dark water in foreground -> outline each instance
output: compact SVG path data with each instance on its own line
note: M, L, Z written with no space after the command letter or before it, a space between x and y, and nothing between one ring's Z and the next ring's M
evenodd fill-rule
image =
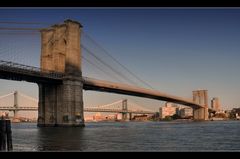
M35 123L12 123L13 147L15 151L240 151L240 121L219 121L197 122L187 122L181 121L175 122L117 122L95 123L86 123L86 127L82 128L38 128Z

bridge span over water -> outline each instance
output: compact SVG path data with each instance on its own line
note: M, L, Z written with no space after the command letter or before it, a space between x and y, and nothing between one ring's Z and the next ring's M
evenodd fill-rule
M137 104L126 99L121 99L123 100L116 101L109 104L93 106L85 106L84 108L84 112L96 112L113 113L122 114L122 120L131 120L134 114L138 114L151 115L157 113L153 111ZM18 112L23 111L38 111L38 100L34 98L17 91L14 91L14 92L0 96L0 111L10 112L11 110L13 113L13 118L19 118L20 116Z
M70 20L66 20L63 24L59 24L45 29L41 29L41 53L40 68L28 66L22 64L14 63L10 61L0 61L0 78L4 79L21 81L22 80L37 83L39 87L39 101L38 122L38 126L79 126L84 125L83 110L84 112L82 93L83 89L90 90L122 94L147 98L166 101L179 104L185 105L193 108L194 112L194 119L199 120L207 120L208 118L207 91L203 91L193 92L193 100L191 100L171 95L157 91L129 85L121 83L112 82L85 77L82 76L82 72L81 59L82 61L81 50L83 47L81 44L80 37L82 29L82 25L78 22Z

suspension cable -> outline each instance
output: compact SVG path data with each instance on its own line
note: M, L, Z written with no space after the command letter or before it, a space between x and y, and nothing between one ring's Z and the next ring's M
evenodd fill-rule
M38 100L34 98L21 93L18 94L26 98L27 98L36 102L38 102Z
M121 66L129 73L137 79L143 83L147 86L152 89L154 89L151 85L144 81L135 74L132 72L126 67L122 64L115 58L109 53L108 52L108 51L101 46L87 34L84 32L83 32L89 39L104 51L105 53L106 54L111 58L117 63Z
M122 82L118 79L120 78L118 78L114 76L112 76L114 75L107 72L103 69L102 69L99 67L94 63L89 60L82 55L82 58L88 63L92 65L107 75L110 76L120 82Z
M148 111L153 111L151 110L146 108L135 103L131 102L129 102L129 105L132 105L134 108L134 105L136 109L138 109Z
M42 29L43 28L14 28L4 27L0 27L0 30L29 30L33 31L34 30L38 31Z
M97 106L95 107L90 107L93 108L101 108L110 106L115 104L120 103L123 101L121 100L114 102L109 104Z
M118 75L126 80L134 85L136 84L136 83L127 78L127 77L120 72L115 70L115 69L106 63L97 56L92 52L88 49L82 45L81 45L83 49L87 51L87 53L88 53L94 57L103 64L109 68Z
M14 94L14 92L4 95L0 96L0 99Z
M46 24L50 25L50 23L44 23L40 22L42 23L38 22L19 22L5 21L0 21L0 24Z

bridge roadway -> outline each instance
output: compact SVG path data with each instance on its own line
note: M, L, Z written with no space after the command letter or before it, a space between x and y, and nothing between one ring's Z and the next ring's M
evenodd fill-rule
M0 78L3 79L21 81L25 81L35 83L61 83L64 76L64 74L56 72L45 70L41 69L37 67L29 66L21 64L11 62L7 61L0 60Z
M110 92L120 94L130 95L135 96L142 97L170 102L184 105L192 107L194 109L203 108L205 107L201 105L196 103L191 100L159 92L159 91L152 90L129 85L111 82L85 77L82 78L83 82L83 89L88 90L92 90L104 92ZM16 63L5 61L0 61L0 78L3 79L22 81L22 80L35 83L61 83L64 77L64 74L55 72L46 71L36 67L28 66Z
M84 112L102 112L117 113L127 113L142 114L155 114L155 112L145 111L140 111L142 110L137 111L133 110L128 110L112 109L97 108L93 108L87 107L89 108L84 108Z
M128 110L112 109L96 108L86 107L85 109L84 107L84 112L101 112L118 113L126 113L143 114L155 114L155 112L148 111L134 110ZM38 107L16 107L18 108L14 107L6 106L4 107L0 107L0 111L37 111L38 109Z
M17 107L3 106L5 107L0 107L0 111L37 111L38 109L38 107Z

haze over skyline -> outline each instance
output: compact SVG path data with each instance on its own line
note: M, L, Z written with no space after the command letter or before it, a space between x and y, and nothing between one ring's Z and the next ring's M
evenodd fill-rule
M209 94L209 100L214 97L219 97L221 103L224 109L231 109L239 106L240 85L237 83L240 79L240 70L239 56L240 47L239 43L240 39L240 9L143 9L86 9L81 8L77 9L0 9L0 22L8 21L19 22L38 22L49 23L42 27L48 27L56 23L61 23L67 19L72 19L80 22L83 26L83 31L88 34L124 65L157 90L174 95L188 98L192 98L192 91L198 89L207 89ZM107 104L123 98L133 99L141 105L145 105L152 109L156 110L164 103L154 100L107 93L98 92L84 91L84 104L88 106L93 105ZM37 85L31 83L0 80L0 95L18 90L37 98L38 96L38 89ZM25 46L20 46L24 50L28 49L23 56L23 60L34 66L39 66L40 49L39 36L33 36L37 39L31 41L27 41ZM12 52L16 54L16 60L20 56L14 48L19 48L18 43L11 43L7 47L0 37L0 44L1 48L0 57L4 53L4 49L8 47L13 47ZM90 77L94 75L94 71L87 67L83 67L83 74ZM1 28L7 24L0 24ZM14 40L8 37L9 41Z

